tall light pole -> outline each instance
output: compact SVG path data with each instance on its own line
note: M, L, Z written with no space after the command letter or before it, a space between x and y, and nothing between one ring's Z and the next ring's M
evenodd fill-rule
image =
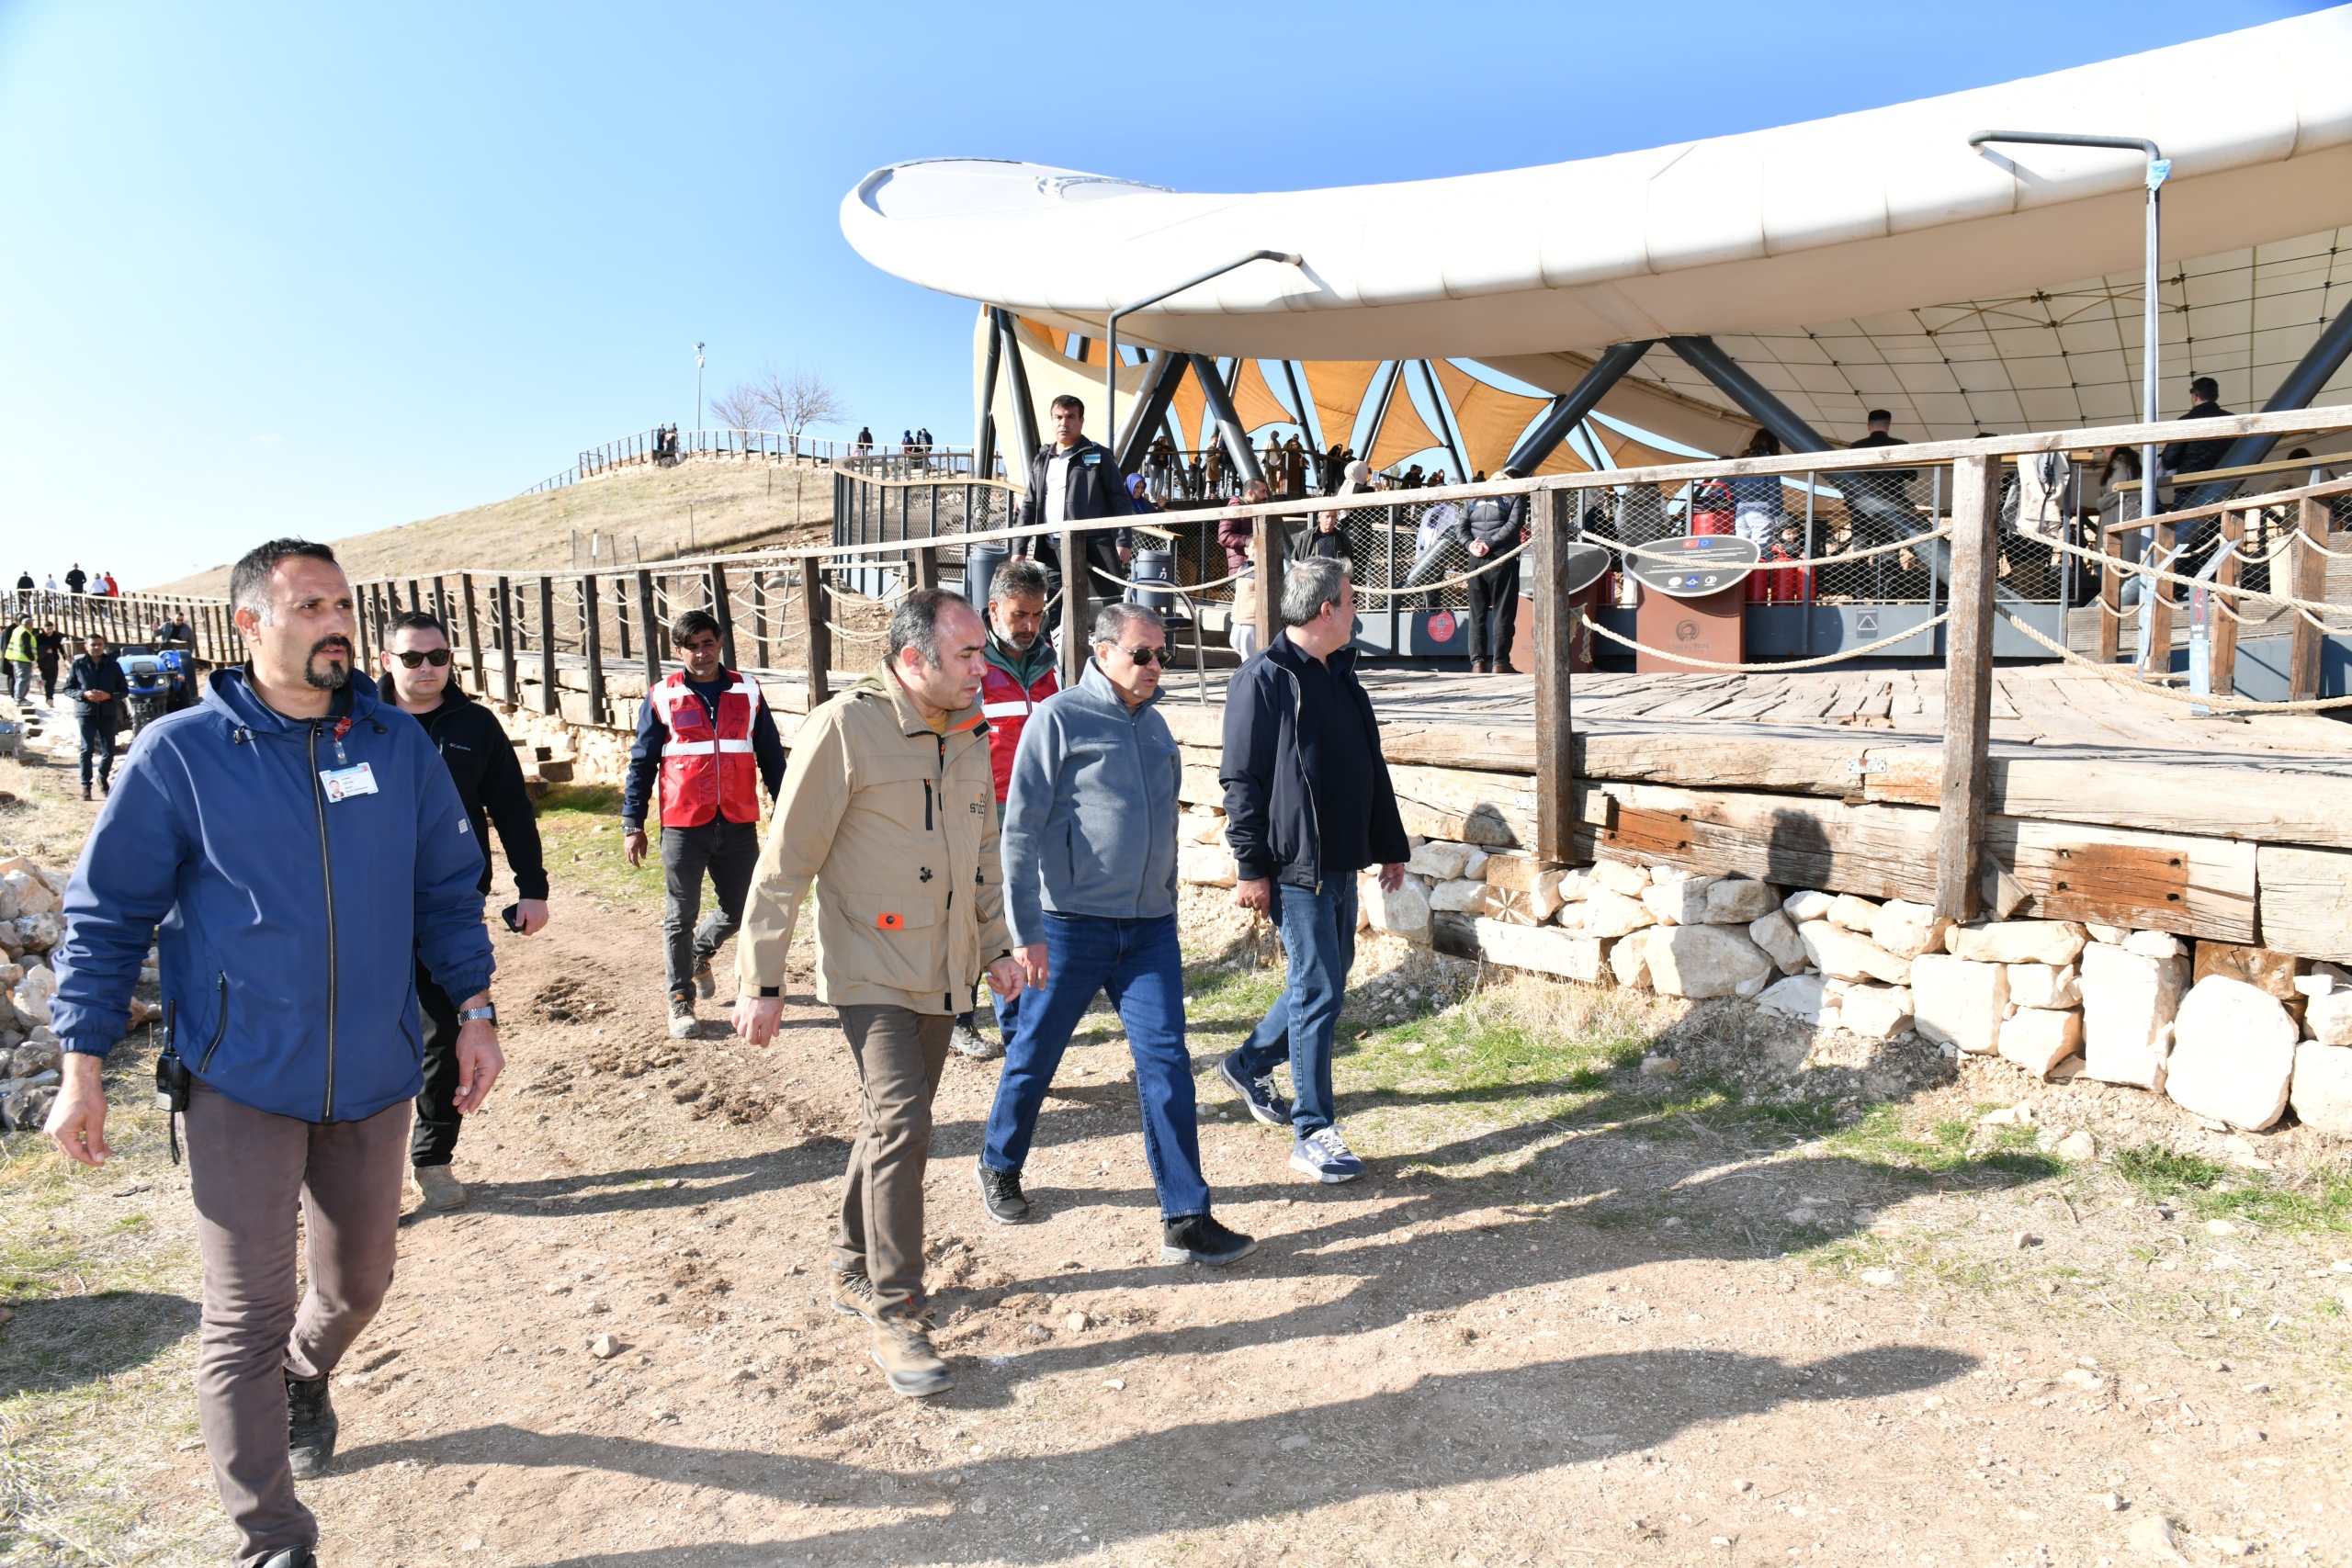
M697 432L698 437L703 429L703 373L706 361L704 354L705 343L697 342L695 345L695 356L697 372L695 405L697 419Z
M2010 130L1981 130L1967 138L1972 148L1993 142L2104 148L2141 152L2145 159L2145 267L2143 328L2143 423L2158 421L2160 333L2159 313L2160 188L2169 175L2170 164L2153 140ZM2152 441L2143 446L2142 511L2143 518L2154 515L2157 447Z
M1299 254L1258 250L1200 274L1185 281L1112 310L1106 318L1106 414L1104 433L1115 464L1118 459L1117 445L1119 433L1115 415L1116 373L1118 367L1116 327L1120 318L1257 260L1272 260L1294 266L1304 265Z

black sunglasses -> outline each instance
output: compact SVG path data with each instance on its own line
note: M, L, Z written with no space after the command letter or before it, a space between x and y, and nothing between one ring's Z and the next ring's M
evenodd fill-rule
M1163 661L1166 656L1166 649L1162 648L1147 647L1132 649L1113 642L1112 647L1117 648L1137 665L1147 665Z
M446 647L424 651L408 650L397 651L392 655L407 669L413 670L425 662L436 668L444 667L450 661L450 652Z

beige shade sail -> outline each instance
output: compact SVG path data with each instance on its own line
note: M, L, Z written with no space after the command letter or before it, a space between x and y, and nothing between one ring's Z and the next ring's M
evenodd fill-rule
M1314 405L1326 446L1349 444L1365 395L1384 362L1376 360L1312 362L1302 366L1306 395Z
M1391 378L1387 408L1381 421L1379 435L1366 459L1377 472L1412 454L1431 447L1443 447L1445 444L1428 425L1419 412L1400 375Z
M1296 423L1294 414L1273 392L1256 359L1244 359L1233 395L1235 411L1244 430L1254 434L1269 423Z

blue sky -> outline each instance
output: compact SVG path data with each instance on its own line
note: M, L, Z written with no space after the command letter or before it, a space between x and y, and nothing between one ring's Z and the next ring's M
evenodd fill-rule
M2319 8L2212 0L2063 6L1984 0L1957 26L1950 6L1227 5L1066 8L413 4L397 7L0 1L0 571L112 566L128 584L171 578L283 531L329 538L498 499L568 466L580 446L694 412L693 342L707 341L712 389L767 361L821 368L877 432L926 423L943 441L969 439L969 307L874 272L841 239L840 196L869 169L903 157L964 153L1024 158L1189 188L1284 188L1430 176L1534 164L1814 118L2059 69Z

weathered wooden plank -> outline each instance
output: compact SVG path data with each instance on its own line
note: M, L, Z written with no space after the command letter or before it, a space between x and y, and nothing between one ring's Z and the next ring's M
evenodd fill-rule
M1980 905L1979 874L1988 812L1993 648L2000 463L1980 457L1959 458L1953 468L1952 547L1946 691L1946 716L1940 784L1940 807L1935 851L1937 914L1955 919L1972 919Z
M2278 951L2339 962L2352 962L2352 852L2266 844L2256 850L2259 892L2260 945Z
M2177 834L2142 832L2085 824L2023 821L2004 816L1988 831L1987 852L1994 863L2008 871L2030 897L2018 918L2089 919L2239 943L2256 940L2257 853L2252 843ZM2129 874L2122 852L2140 852L2141 870ZM2133 885L2143 890L2135 897L2124 890Z
M1573 769L1571 654L1575 645L1577 607L1567 569L1569 534L1576 496L1568 491L1555 491L1547 506L1537 503L1535 564L1535 755L1538 800L1536 845L1539 852L1554 858L1565 853L1568 835L1567 801Z

